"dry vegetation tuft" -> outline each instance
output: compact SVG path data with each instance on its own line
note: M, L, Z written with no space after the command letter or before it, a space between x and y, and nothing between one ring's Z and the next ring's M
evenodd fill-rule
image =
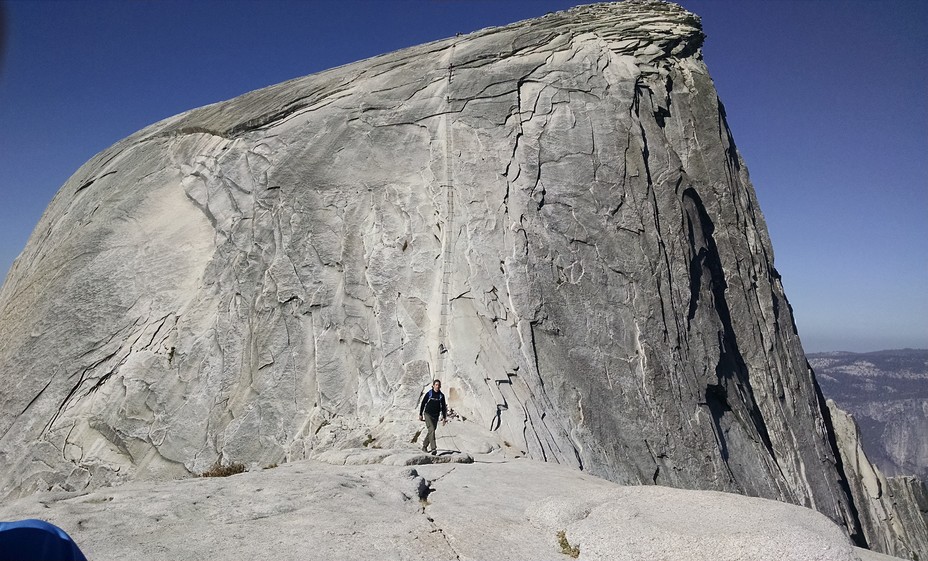
M572 558L576 558L579 556L580 550L579 546L573 546L568 542L565 530L561 530L556 533L562 553L571 557Z
M226 477L245 472L245 467L243 464L234 462L224 466L217 461L210 469L200 474L200 477Z

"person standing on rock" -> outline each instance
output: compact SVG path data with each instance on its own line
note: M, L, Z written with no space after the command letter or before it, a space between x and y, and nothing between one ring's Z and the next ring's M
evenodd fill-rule
M427 428L427 433L423 442L422 451L426 452L430 446L432 456L437 454L437 448L435 432L440 415L444 425L447 421L447 408L444 394L441 391L441 381L437 379L433 381L432 387L424 396L420 406L420 410L419 421L425 421Z

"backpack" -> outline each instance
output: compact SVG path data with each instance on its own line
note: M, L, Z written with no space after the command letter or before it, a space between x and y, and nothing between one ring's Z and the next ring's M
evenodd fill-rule
M427 392L426 397L425 412L431 416L436 417L442 413L442 404L445 396L441 393L435 394L433 390L431 389Z

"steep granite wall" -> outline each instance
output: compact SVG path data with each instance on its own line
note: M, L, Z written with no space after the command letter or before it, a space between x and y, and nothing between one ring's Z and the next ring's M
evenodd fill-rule
M804 359L757 202L700 53L703 38L697 17L672 4L639 2L591 6L416 47L284 83L173 117L136 133L90 160L58 192L0 292L0 493L17 495L51 487L78 488L124 479L172 477L201 472L219 460L269 465L363 442L412 446L417 398L433 376L443 378L452 407L470 424L474 451L498 449L582 468L615 481L737 492L811 506L856 533L856 523L812 373Z

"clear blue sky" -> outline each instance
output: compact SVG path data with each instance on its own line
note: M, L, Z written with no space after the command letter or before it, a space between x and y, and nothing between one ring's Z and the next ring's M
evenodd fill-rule
M679 3L702 16L706 35L705 58L727 111L734 137L750 171L773 241L777 262L807 352L834 350L863 351L928 345L928 1L745 0L685 0ZM55 192L82 163L116 141L162 118L295 77L419 43L541 15L577 4L569 1L274 1L177 2L165 1L6 1L5 51L0 68L0 276L4 276Z

